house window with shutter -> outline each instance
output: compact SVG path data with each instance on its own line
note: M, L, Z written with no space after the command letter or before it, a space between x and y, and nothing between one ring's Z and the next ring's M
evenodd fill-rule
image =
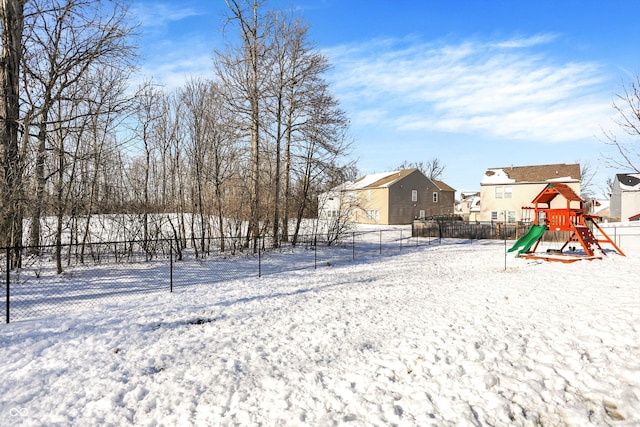
M417 202L418 198L418 194L417 190L412 190L411 193L411 201L413 202Z

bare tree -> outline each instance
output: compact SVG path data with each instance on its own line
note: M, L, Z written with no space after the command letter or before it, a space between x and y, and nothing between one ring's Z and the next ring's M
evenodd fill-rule
M615 121L622 131L630 137L631 141L621 139L613 132L604 132L606 138L609 144L615 148L616 152L616 156L609 156L606 158L613 167L640 172L640 151L637 138L640 137L640 77L636 77L636 80L629 85L624 87L623 93L618 95L613 103L613 107L617 114L617 118Z
M308 93L311 97L306 107L307 112L302 141L297 152L299 163L297 171L297 193L294 201L296 209L296 220L292 242L296 244L302 220L308 212L311 205L317 203L317 195L324 181L337 169L341 159L348 154L350 145L346 137L349 121L344 111L339 108L338 101L330 94L326 83L316 82L313 92ZM318 213L313 211L314 216Z
M161 100L163 96L162 90L152 82L148 81L143 83L137 92L135 107L136 127L134 131L137 140L141 142L144 151L141 164L142 174L140 201L140 207L142 216L143 234L142 238L145 250L151 237L149 229L150 214L154 212L152 200L152 187L157 187L152 181L152 168L155 164L154 153L155 145L153 141L154 137L153 129L161 118L161 112L157 107L161 104Z
M446 166L442 164L438 158L433 158L425 163L421 161L417 162L411 162L405 161L398 166L397 169L408 169L415 168L421 171L424 175L433 180L440 180L445 170Z
M78 118L77 114L86 114L88 110L69 106L79 103L91 103L92 99L83 99L78 85L87 84L86 78L93 70L114 68L122 70L131 68L135 48L128 42L133 29L126 20L127 12L125 5L120 1L110 2L110 8L106 8L104 3L97 0L34 0L29 3L31 9L25 21L25 44L24 71L26 99L32 103L29 107L34 114L30 124L35 127L37 138L35 169L35 197L32 204L32 215L30 241L33 246L40 244L40 222L45 206L45 191L48 179L59 171L64 153L63 140L58 143L58 160L54 165L51 161L47 172L47 164L51 150L49 145L52 140L49 136L58 132L58 136L64 137L60 130Z
M295 218L294 244L299 232L302 219L313 214L316 202L315 195L322 186L322 181L331 175L331 169L339 168L348 151L345 134L349 121L329 92L323 76L329 67L327 59L312 46L308 39L308 27L292 14L271 11L266 13L261 10L262 4L256 0L226 0L231 12L231 21L238 25L242 45L229 48L226 52L217 54L216 68L221 88L225 92L228 107L240 121L241 138L249 143L246 157L237 149L240 164L246 158L246 170L250 171L248 230L247 242L253 237L255 249L257 233L271 231L273 236L273 245L278 246L281 240L288 240L290 218ZM236 176L243 176L242 169Z
M225 240L224 223L227 215L226 208L229 196L228 188L234 177L238 178L237 163L239 148L235 145L238 138L237 131L238 125L235 117L225 106L223 94L218 84L211 82L209 87L207 99L207 119L209 123L207 162L205 166L207 181L211 184L213 192L213 199L211 203L217 217L218 232L220 239L220 251L225 252Z
M268 65L264 63L264 45L265 31L264 20L260 9L262 1L254 0L225 0L231 13L230 22L237 24L242 43L241 47L235 48L231 47L227 53L217 53L217 73L227 91L229 103L236 112L246 117L246 121L250 145L250 168L251 172L250 205L247 239L252 238L254 251L257 249L257 240L259 233L260 179L260 168L261 164L260 149L261 144L260 140L261 106Z
M22 56L22 41L24 18L24 5L26 0L2 0L0 6L1 42L0 75L0 84L2 91L0 98L0 157L2 172L0 179L0 246L14 246L22 243L22 220L23 216L22 191L22 168L19 150L19 118L20 114L19 83L20 67Z
M581 196L584 198L591 198L595 196L594 185L594 179L597 173L597 169L594 168L591 163L587 161L581 163Z

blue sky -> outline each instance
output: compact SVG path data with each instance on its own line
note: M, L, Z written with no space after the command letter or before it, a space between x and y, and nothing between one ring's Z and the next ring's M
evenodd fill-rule
M596 192L604 193L606 179L623 170L613 169L602 158L614 152L605 142L603 130L616 129L612 101L640 72L640 27L636 19L640 14L640 2L613 0L606 1L426 0L270 0L269 8L296 9L310 27L309 37L328 58L333 67L327 77L341 105L351 119L352 156L363 174L393 170L404 161L428 161L437 157L446 167L443 180L459 191L477 191L486 168L556 163L589 163L596 172ZM212 51L224 45L221 30L226 10L224 1L133 1L132 10L141 22L142 74L170 87L177 87L191 75L212 76Z

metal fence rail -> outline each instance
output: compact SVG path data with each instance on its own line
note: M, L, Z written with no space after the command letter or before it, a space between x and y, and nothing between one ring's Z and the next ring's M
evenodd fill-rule
M7 322L42 317L71 309L95 307L146 294L164 293L194 285L208 285L236 279L253 278L301 269L314 269L352 260L399 253L404 249L431 243L434 239L430 237L413 237L406 231L395 229L347 233L342 240L329 246L318 236L301 236L297 244L283 243L273 248L273 239L267 236L260 237L255 251L252 247L239 250L246 238L233 242L225 240L226 250L221 250L221 239L189 240L180 243L174 240L132 241L91 243L83 246L76 244L13 248L0 248L0 268L2 272L0 282L0 318ZM61 254L61 272L58 272L57 251Z

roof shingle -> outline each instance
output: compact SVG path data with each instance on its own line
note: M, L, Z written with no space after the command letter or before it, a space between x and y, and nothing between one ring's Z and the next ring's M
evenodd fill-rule
M523 166L515 166L499 168L491 168L486 171L485 176L490 176L496 173L496 169L504 172L508 178L520 183L527 182L543 182L556 179L565 178L579 181L581 178L580 164L551 164L549 165Z

